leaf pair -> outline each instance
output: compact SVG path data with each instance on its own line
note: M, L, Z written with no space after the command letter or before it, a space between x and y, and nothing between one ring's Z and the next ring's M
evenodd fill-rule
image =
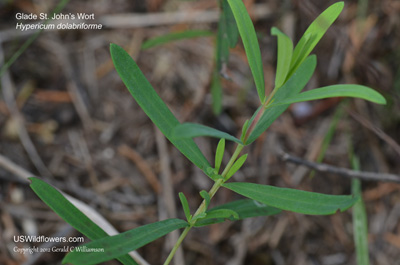
M188 223L192 226L196 221L196 220L200 219L205 218L207 214L205 212L194 216L191 215L189 205L187 200L185 196L181 191L179 194L179 196L184 212L186 218ZM201 196L204 200L206 205L205 209L207 209L209 205L211 199L209 193L203 190L200 193Z
M309 81L315 69L316 65L316 55L311 55L305 60L299 68L283 86L276 90L273 100L273 102L279 102L283 101L287 98L293 97L299 93ZM268 129L271 124L289 107L289 104L282 104L278 105L272 106L267 109L263 106L259 108L250 121L250 123L255 123L254 127L245 143L247 145L255 141L264 131ZM257 116L258 120L255 120Z
M290 38L276 28L272 28L271 33L278 37L278 49L277 72L275 83L275 90L280 87L293 75L308 56L327 30L340 14L344 6L344 2L338 2L327 9L312 23L306 31L293 51L293 44ZM233 12L243 43L250 67L256 86L259 98L263 104L265 100L265 85L261 53L258 43L255 30L250 17L248 14L245 6L241 0L228 0L230 6Z
M195 227L200 227L223 222L227 220L235 221L253 217L274 215L280 213L282 210L272 207L271 207L253 200L246 199L242 200L238 200L233 202L221 205L213 208L207 211L192 218L189 208L187 200L183 193L179 193L179 195L184 211L186 217L189 223L193 223ZM208 208L210 200L208 193L203 191L199 194L205 199L206 203L206 209Z
M319 16L318 16L308 28L293 51L293 44L290 38L276 28L272 28L271 33L278 37L278 49L277 72L275 82L275 87L274 96L268 106L268 110L265 109L266 106L261 106L247 125L254 123L255 125L249 134L247 139L244 137L247 131L247 127L243 129L244 134L240 139L221 131L201 125L189 124L178 125L173 134L178 137L189 137L208 136L227 139L237 143L247 145L251 143L275 121L287 108L291 103L321 99L332 97L356 97L364 99L380 104L385 104L385 99L377 92L367 87L358 85L340 85L324 87L301 93L301 91L310 79L315 69L316 64L316 60L315 56L308 56L330 26L336 19L342 11L344 4L343 2L339 2L329 7ZM228 0L238 27L261 102L265 101L263 69L261 59L261 55L254 27L243 3L241 0Z
M277 36L278 40L278 47L277 66L275 84L275 89L279 89L297 70L306 59L328 29L338 17L343 9L344 5L344 2L338 2L329 7L312 22L303 35L294 49L292 40L285 34L274 27L271 30L271 34Z

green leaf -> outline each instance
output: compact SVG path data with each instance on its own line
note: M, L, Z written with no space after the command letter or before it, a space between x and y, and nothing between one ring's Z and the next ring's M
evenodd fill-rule
M229 42L226 25L224 15L224 13L221 13L219 21L218 28L216 44L216 64L217 72L219 73L222 69L224 64L228 64L227 63L229 59Z
M185 30L187 31L179 32L174 32L161 36L153 38L150 39L142 43L141 49L143 50L151 48L171 42L180 40L201 37L205 37L212 36L214 32L203 30Z
M264 78L263 67L261 59L261 54L257 38L253 24L248 14L245 6L241 0L227 0L230 6L234 15L240 35L242 39L246 54L249 64L256 86L259 98L262 103L265 99L265 83Z
M291 39L287 35L283 33L277 28L273 27L271 30L271 35L277 36L278 40L277 51L278 49L277 61L277 65L275 83L275 89L280 88L284 83L289 72L293 50L293 44Z
M207 215L208 214L204 212L202 213L201 213L193 217L192 222L196 221L196 220L205 218Z
M179 192L179 196L184 212L185 215L188 222L190 222L192 218L192 215L190 214L190 210L188 202L185 196L182 192Z
M201 197L205 200L206 205L206 209L207 209L210 203L211 198L210 197L209 193L203 190L200 192Z
M165 104L152 87L130 55L124 51L121 47L115 44L110 45L111 56L116 69L123 82L139 105L153 122L175 147L193 163L205 172L205 171L210 165L196 144L192 139L176 139L172 137L172 132L175 127L180 124L179 122Z
M315 69L316 65L316 59L315 55L312 55L304 61L298 69L282 87L277 90L273 98L273 102L277 102L282 101L286 98L290 97L299 93L309 81ZM249 137L245 143L247 145L251 143L259 137L289 106L290 105L282 105L269 107L265 109L261 106L252 118L250 124L252 123L256 116L260 114L261 111L261 117L251 132Z
M215 181L219 180L217 179L222 179L222 176L218 174L218 173L214 168L210 167L206 169L207 175L210 176L211 179Z
M230 209L226 209L220 208L222 209L216 209L206 214L212 216L215 218L228 218L232 217L235 220L239 220L239 214L236 212Z
M222 91L221 78L219 72L216 70L213 71L211 87L212 105L213 114L218 115L221 113L222 109Z
M296 70L307 57L311 52L317 44L328 29L338 17L343 9L344 5L344 2L337 2L329 7L315 19L305 32L302 37L299 41L294 50L291 62L291 70L289 76L296 71Z
M228 36L229 44L230 47L233 48L236 46L238 40L239 34L239 33L234 16L232 11L227 1L228 0L223 0L222 3L222 7L223 17L225 21L226 27L226 32Z
M215 157L215 169L218 174L221 166L224 153L225 149L225 140L223 137L219 142L217 146Z
M79 210L71 203L55 188L38 178L32 177L28 179L32 182L30 186L34 192L38 195L40 199L44 202L55 212L64 220L68 223L78 231L87 237L92 240L100 239L109 236L109 235L96 224L92 221L84 214ZM128 255L118 256L118 260L125 264L134 265L138 264Z
M246 134L249 126L249 122L251 122L247 119L244 124L242 128L242 132L240 140L243 142L245 139Z
M225 178L227 180L233 176L242 166L246 160L248 155L249 154L244 154L246 155L243 155L239 158L237 160L232 166L229 170Z
M369 259L368 240L368 227L367 216L364 202L362 198L361 189L361 181L358 179L352 179L352 191L353 195L360 198L353 207L353 224L355 247L356 247L357 263L359 265L369 265L370 263ZM353 154L352 159L352 165L354 170L360 170L359 160Z
M232 221L236 220L240 220L253 217L274 215L280 213L281 211L280 209L274 208L261 203L254 200L246 199L242 199L244 200L239 200L218 206L211 209L207 212L207 216L203 219L197 221L195 227L208 225L223 222L227 219ZM226 217L215 217L213 212L219 210L230 210L235 212L238 214L238 218L234 218L233 215Z
M223 187L227 188L237 193L249 198L274 207L284 210L311 215L327 215L336 213L338 210L343 211L351 207L358 199L358 197L343 195L329 195L286 188L281 188L273 186L263 185L252 183L237 183L227 183L223 184Z
M368 87L360 85L348 84L340 84L338 85L333 85L314 89L304 92L279 101L274 101L270 106L283 105L290 104L298 102L309 101L328 98L335 97L351 97L364 99L378 104L386 104L386 99L380 94L376 91Z
M207 225L212 223L209 222L213 222L214 224L214 220L220 220L218 219L227 220L233 220L231 221L239 220L239 216L238 213L230 209L215 209L211 211L206 213L206 217L205 215L203 218L199 218L199 219L198 223L200 220L204 223L200 223L200 225L195 224L195 226L203 226L207 223ZM204 220L208 220L209 221L205 222L204 221Z
M229 134L210 127L204 125L193 123L184 123L175 127L173 133L172 133L174 138L177 139L186 138L190 138L202 136L208 136L218 138L222 138L233 141L237 143L242 144L240 140L233 136Z
M68 263L72 263L75 265L84 265L95 264L115 258L137 249L175 230L182 228L187 227L188 223L179 219L169 219L150 224L145 225L116 235L107 237L90 242L82 246L76 248L63 259L63 264ZM101 252L92 251L89 250L96 250Z

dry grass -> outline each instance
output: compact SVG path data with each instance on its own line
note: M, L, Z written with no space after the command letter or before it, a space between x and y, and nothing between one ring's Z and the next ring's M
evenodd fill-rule
M177 198L178 191L184 191L193 209L200 201L199 190L210 188L211 182L170 145L165 145L153 125L130 96L112 67L108 49L110 41L121 45L129 51L157 91L180 121L193 121L213 126L234 134L257 106L257 96L241 45L233 50L227 72L233 81L224 81L223 113L217 117L211 112L210 81L213 65L214 39L208 38L180 41L140 52L141 43L146 39L175 30L194 28L216 30L215 20L193 23L193 12L215 12L216 0L187 1L163 0L131 1L81 1L71 0L63 12L92 12L99 23L106 16L116 21L126 12L149 16L154 12L183 12L188 18L178 24L166 25L155 18L150 26L111 27L96 31L82 30L45 31L10 68L9 77L3 76L0 103L0 154L35 175L39 175L60 189L92 207L120 231L176 215L183 217ZM308 89L336 83L359 83L373 87L390 99L386 108L359 101L351 101L347 108L357 116L346 114L339 124L324 160L328 164L349 168L347 135L351 134L363 171L399 174L400 170L398 147L400 140L399 68L400 50L400 6L395 0L369 1L365 19L357 13L358 3L350 0L339 19L317 47L318 67ZM351 211L330 216L316 217L285 212L273 217L259 218L233 223L227 222L195 230L188 237L182 250L187 264L322 264L356 264L352 234ZM276 150L280 149L308 160L315 160L339 100L330 100L291 107L254 145L248 147L249 162L235 179L335 194L350 193L350 180L336 175L319 173L309 179L309 169L280 161ZM0 264L59 264L63 254L57 253L24 256L14 252L13 236L33 234L51 236L58 234L79 236L73 229L67 229L64 222L37 198L27 185L17 178L18 172L8 171L4 166L0 168ZM400 264L399 185L376 181L363 183L369 222L369 245L372 264L387 265ZM296 39L317 14L330 4L321 1L302 0L283 4L279 1L245 1L250 11L258 3L268 10L263 17L253 13L262 51L267 87L271 88L275 69L276 40L268 34L271 26L276 25ZM0 49L8 59L28 36L15 30L15 12L34 13L49 12L49 1L33 1L12 1L8 4L0 4ZM171 246L171 240L159 239L137 252L151 264L161 264ZM196 139L210 162L217 143L215 139ZM213 203L218 204L237 199L230 191L222 190Z

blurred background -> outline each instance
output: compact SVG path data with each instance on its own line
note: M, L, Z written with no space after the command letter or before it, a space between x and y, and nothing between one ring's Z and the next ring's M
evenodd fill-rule
M0 106L0 264L60 264L65 253L39 253L24 255L13 250L14 246L25 247L40 246L40 243L15 243L14 235L81 236L53 212L33 193L24 177L35 175L91 207L120 232L170 217L185 218L178 199L178 192L184 192L193 211L201 203L200 190L208 190L213 183L163 137L132 98L115 71L109 53L109 43L115 43L125 48L132 56L155 89L179 120L204 124L240 136L240 128L258 107L259 102L241 41L231 52L229 60L224 69L222 111L217 115L212 112L210 87L215 61L215 35L177 41L144 50L142 45L146 40L169 33L195 29L217 31L219 9L217 0L66 1L61 14L93 13L93 18L82 22L101 25L101 29L43 30L34 40L35 30L22 31L16 28L17 23L33 24L39 20L18 20L15 14L50 14L59 2L43 0L0 1L0 64L2 68ZM313 52L318 58L317 69L306 89L341 83L355 83L372 87L385 96L388 102L385 107L359 100L332 99L292 105L256 142L244 150L250 154L243 169L234 176L235 180L288 187L330 194L351 194L351 180L334 174L313 172L301 165L290 164L280 159L278 149L312 162L316 161L351 169L348 152L352 148L360 159L362 171L400 174L400 2L395 0L345 1L344 10ZM260 217L237 222L227 222L192 230L184 242L175 264L305 264L356 264L351 210L330 216L309 216L286 212L270 217ZM286 1L268 0L243 0L255 24L261 50L267 90L273 89L276 61L276 38L270 35L270 28L276 26L297 42L309 24L334 1L298 0ZM377 181L361 182L368 218L371 264L387 265L400 264L400 184ZM173 235L157 240L137 251L144 260L141 264L162 264L175 240ZM209 161L213 161L217 140L199 137L196 141ZM241 198L227 190L221 189L211 204L217 205ZM30 38L31 43L7 70L3 67ZM227 152L232 153L233 144L227 143ZM63 19L48 23L58 25Z

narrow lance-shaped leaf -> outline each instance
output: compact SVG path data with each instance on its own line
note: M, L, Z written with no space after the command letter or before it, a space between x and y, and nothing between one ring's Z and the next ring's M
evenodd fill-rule
M186 218L189 223L192 217L190 213L190 210L188 202L185 196L182 192L179 192L179 196L184 212Z
M203 221L203 224L197 225L194 226L202 226L207 223L208 224L212 224L210 223L214 221L213 220L225 219L224 220L228 219L233 220L239 220L239 214L236 212L230 209L214 209L213 211L207 212L205 217L200 219L199 220ZM202 220L207 220L209 221L205 222Z
M244 124L242 128L242 132L240 140L243 142L244 142L247 131L249 127L250 120L248 119L247 119Z
M67 263L71 263L75 265L84 265L97 264L120 256L137 249L177 229L183 228L188 226L188 223L179 219L169 219L150 224L145 225L116 235L107 237L90 242L82 246L78 246L63 259L63 264Z
M240 220L260 216L268 216L277 214L281 212L281 210L261 203L257 201L248 199L242 199L244 200L239 200L218 206L211 209L207 212L207 216L203 219L197 221L195 226L203 226L223 222L228 219L232 221L236 220ZM233 216L227 217L229 218L223 217L219 217L215 218L213 212L222 209L228 209L233 211L238 214L238 218L234 220Z
M236 182L234 183L227 183L223 184L223 187L227 188L237 193L249 198L274 207L284 210L311 215L324 215L333 214L337 212L346 210L352 206L358 199L358 197L343 195L329 195L286 188L281 188L273 186L263 185L252 183L240 183Z
M242 166L246 160L248 155L249 154L244 154L246 155L243 155L239 158L237 160L232 166L228 172L225 178L227 180L233 176Z
M286 78L290 69L291 60L293 51L293 44L291 39L274 26L271 30L271 34L277 36L278 39L277 44L278 42L277 48L278 52L277 59L277 65L275 83L275 89L279 88L283 85L286 80Z
M315 55L312 55L304 61L298 69L282 87L278 89L273 99L275 103L283 100L286 98L299 93L309 81L315 69L316 63L316 59ZM262 114L261 118L257 121L253 121L257 123L254 128L250 133L249 137L245 143L247 145L251 143L261 135L272 123L274 121L287 109L289 105L280 105L278 106L269 107L265 110L262 106L253 117L251 121L255 119L257 113L261 112Z
M224 153L225 149L225 140L223 137L219 142L217 146L215 157L215 170L217 173L218 175L221 166Z
M214 32L203 30L185 30L187 31L179 32L174 32L161 36L150 39L142 43L141 49L143 50L151 48L171 42L186 39L201 37L206 37L215 35L212 33Z
M234 15L245 50L246 54L249 64L256 86L259 98L262 103L265 99L265 84L263 71L263 67L261 59L261 54L255 30L253 24L244 4L243 4L242 0L227 0L230 6Z
M353 221L354 239L356 248L357 262L358 265L369 265L370 263L369 259L368 240L368 227L367 216L364 202L362 198L361 187L361 181L358 179L352 179L352 192L354 196L359 196L360 200L356 202L353 208ZM360 170L359 160L353 154L352 159L352 166L354 170Z
M179 122L157 94L134 61L122 48L115 44L110 45L111 56L116 69L123 82L139 105L154 123L176 148L192 162L206 173L206 169L210 167L210 165L196 144L192 139L176 139L172 137L172 132L175 127L180 124Z
M213 112L217 115L221 113L222 107L222 88L220 72L223 68L223 65L227 64L229 57L229 46L226 25L224 18L224 14L222 13L219 19L215 51L215 63L216 65L212 77L211 91L212 99L212 106Z
M205 200L206 205L206 209L207 209L210 203L211 198L210 197L209 193L203 190L200 192L201 197Z
M329 98L334 97L351 97L364 99L378 104L386 104L386 101L384 97L376 91L368 87L360 85L348 84L341 84L339 85L335 85L318 88L314 89L286 98L286 99L274 101L271 106L291 104L293 103L307 101Z
M192 218L192 222L195 222L196 220L205 218L207 215L208 214L204 212L199 214L197 215L196 215Z
M216 64L217 72L219 73L222 69L224 64L228 64L227 63L229 59L229 43L226 25L225 20L225 14L221 13L219 21L218 28L216 44Z
M230 47L233 48L236 46L238 40L239 34L239 33L234 16L232 11L227 1L228 0L223 0L222 3L222 10L224 18L226 25L226 32L228 36L229 44Z
M78 209L70 202L55 188L38 178L33 177L29 178L32 182L30 186L34 192L38 195L41 200L45 203L64 220L68 223L78 231L92 240L103 238L108 236L108 234ZM121 255L118 260L127 265L138 265L129 255Z
M307 57L311 52L317 44L328 29L337 18L340 14L344 6L344 2L337 2L329 7L315 19L305 32L302 37L299 41L294 50L291 62L291 69L289 75L293 74L296 70Z
M210 127L204 125L192 123L182 123L184 124L177 125L174 129L172 134L175 139L186 138L190 138L202 136L208 136L218 138L225 138L225 139L233 141L237 143L242 144L240 140L233 136L229 134Z

